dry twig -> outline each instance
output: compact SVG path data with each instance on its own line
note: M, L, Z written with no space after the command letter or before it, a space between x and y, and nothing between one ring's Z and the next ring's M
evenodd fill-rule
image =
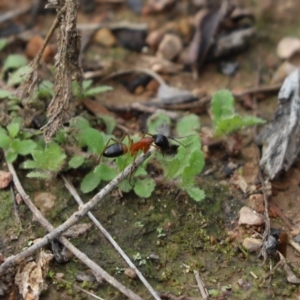
M201 296L203 299L207 299L208 297L208 293L199 275L199 272L195 270L194 269L194 273L198 286L199 290L201 294Z
M123 179L127 177L132 173L133 169L137 168L141 164L156 150L153 147L150 151L138 157L134 165L132 164L128 166L125 170L109 183L98 193L89 201L85 205L81 206L79 210L71 215L66 221L55 229L52 226L51 232L46 235L39 241L35 244L29 247L18 254L14 256L7 258L5 262L0 266L0 276L6 273L8 269L20 263L23 259L28 257L33 254L42 247L46 246L49 242L58 237L69 228L79 221L82 218L98 203L120 183ZM29 198L25 193L23 195Z
M109 274L77 248L70 242L66 238L59 236L62 232L56 230L61 227L74 217L77 213L73 214L72 217L59 227L55 229L41 213L35 206L32 202L30 198L25 192L18 178L14 168L12 164L7 163L9 170L13 177L14 185L15 183L16 188L22 197L24 201L32 212L39 223L50 232L50 233L43 238L41 244L38 243L28 248L22 252L14 256L7 258L4 263L0 265L0 276L4 274L9 268L19 263L25 258L32 254L39 249L44 246L50 241L54 238L58 238L61 243L81 261L92 270L95 276L99 280L103 278L110 284L116 288L125 295L131 299L138 300L142 300L142 298L137 295L117 281L114 277L110 276ZM137 163L141 164L144 159L149 156L144 155L140 157ZM127 177L130 172L130 168L127 168L124 172ZM110 184L105 187L109 190ZM122 174L121 174L116 178L120 178ZM98 195L97 194L93 199Z
M138 270L134 264L109 233L95 217L91 212L88 212L87 214L97 227L110 242L131 268L132 268L143 283L148 290L156 300L160 300L160 298L155 291L147 281L140 271ZM73 197L80 206L84 204L76 190L70 181L63 175L61 175L61 176L64 181L65 185L70 193L71 193Z

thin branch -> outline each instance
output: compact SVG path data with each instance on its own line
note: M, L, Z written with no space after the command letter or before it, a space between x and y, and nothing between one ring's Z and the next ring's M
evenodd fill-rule
M147 23L134 23L126 21L123 21L119 22L113 22L109 23L107 22L99 23L91 24L93 23L83 24L78 24L77 27L78 30L83 30L81 31L87 30L92 31L97 30L103 28L107 28L111 30L125 29L125 28L130 30L139 30L143 31L148 30L148 26L149 27Z
M199 275L199 272L195 270L194 271L195 279L196 279L200 293L201 293L201 297L204 299L207 299L208 297L208 293Z
M109 233L95 217L91 212L86 213L89 217L103 234L110 242L131 268L133 269L139 278L148 290L156 300L160 300L161 299L142 274L136 267L134 264L113 238L112 237ZM63 175L61 175L61 176L64 181L66 187L72 195L73 197L79 205L79 206L84 205L84 203L80 197L76 190L70 181Z
M56 233L55 235L64 246L71 252L81 261L92 270L96 278L100 278L105 280L110 284L116 288L122 293L131 299L138 300L143 300L143 299L121 284L115 278L111 276L85 254L78 249L70 242L64 237L58 237ZM41 213L35 206L32 202L30 198L26 193L23 188L18 178L13 165L7 162L7 165L10 172L12 174L14 183L19 193L40 224L50 232L49 234L45 236L42 240L50 241L51 237L46 238L58 230L52 225ZM28 252L25 250L17 255L8 258L0 267L0 275L3 275L7 269L21 262L22 259L28 257ZM33 254L37 250L41 247L34 247L37 245L32 245L29 253ZM140 163L142 163L142 159L146 156L139 157Z
M125 170L109 183L98 193L89 201L85 205L81 206L79 210L71 215L66 221L55 229L53 228L51 232L46 235L39 241L35 244L29 247L15 256L8 257L4 263L0 267L0 276L6 273L8 269L20 263L23 259L28 257L36 252L36 251L45 246L54 239L59 237L65 231L76 223L86 215L89 210L90 210L97 204L120 183L123 179L127 177L132 173L133 169L137 168L141 164L155 151L155 148L151 148L147 153L143 154L137 158L135 163L128 166ZM16 174L12 176L16 177ZM26 195L27 199L29 197Z

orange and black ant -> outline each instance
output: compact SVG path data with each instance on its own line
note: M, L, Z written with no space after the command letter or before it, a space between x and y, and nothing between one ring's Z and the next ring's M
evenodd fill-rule
M113 158L121 156L127 153L135 157L140 150L145 153L149 151L151 145L161 150L165 150L169 148L169 142L167 137L161 134L156 134L154 135L147 133L138 141L134 143L128 134L124 135L122 139L118 141L111 139L112 140L117 142L105 147L103 153L103 157ZM122 142L127 136L129 141L128 146ZM109 144L110 140L106 143Z
M143 153L147 153L152 145L159 150L163 152L170 148L169 140L165 135L159 134L155 134L145 133L141 139L136 142L134 142L128 134L125 134L120 141L118 141L112 138L107 143L101 155L108 158L115 158L123 155L127 153L133 156L133 165L137 155L139 151L143 151ZM126 137L128 138L129 142L128 146L125 144L123 142ZM172 137L168 137L174 140L180 144L185 147L186 146L181 143ZM112 139L116 143L109 145L109 144Z

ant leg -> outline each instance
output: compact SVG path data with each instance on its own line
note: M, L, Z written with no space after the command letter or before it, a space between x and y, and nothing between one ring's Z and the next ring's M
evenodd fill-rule
M131 183L132 176L135 170L134 171L135 167L135 161L137 156L137 152L134 156L131 169L129 177L129 183L131 186L131 187L135 186Z

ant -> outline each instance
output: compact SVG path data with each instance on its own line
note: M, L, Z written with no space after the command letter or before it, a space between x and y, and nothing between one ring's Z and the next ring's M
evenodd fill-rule
M144 153L148 152L151 146L153 146L159 150L163 152L170 148L169 140L165 135L159 134L155 134L145 133L139 141L134 142L128 134L125 134L120 141L118 141L112 138L108 141L101 155L108 158L115 158L123 155L127 153L134 157L133 161L133 165L137 155L140 150ZM124 144L123 141L127 137L129 141L129 145ZM180 144L185 147L182 143L173 138L169 137L169 138L174 140ZM117 142L108 146L111 140ZM129 177L131 178L132 173Z
M105 157L112 158L118 157L128 153L133 156L136 156L139 151L142 150L144 154L149 151L151 145L163 151L169 148L169 142L167 137L161 134L157 134L153 135L146 132L140 140L134 143L128 134L124 135L120 141L117 141L114 139L110 139L105 147L102 155ZM129 141L128 146L121 142L127 137ZM117 142L108 146L110 140L116 141Z

